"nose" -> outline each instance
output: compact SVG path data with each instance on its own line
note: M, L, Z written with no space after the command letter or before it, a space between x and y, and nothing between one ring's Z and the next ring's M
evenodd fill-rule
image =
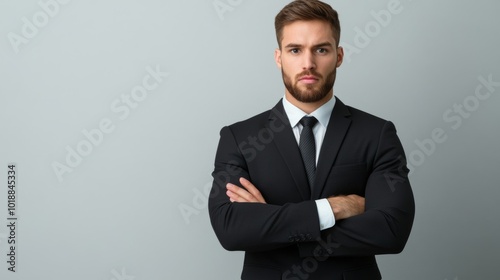
M303 70L311 70L316 68L316 66L314 56L310 51L306 52L305 52L303 56Z

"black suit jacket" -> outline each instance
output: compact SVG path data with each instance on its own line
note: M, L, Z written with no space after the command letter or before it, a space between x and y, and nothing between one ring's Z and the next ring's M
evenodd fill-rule
M222 246L228 250L241 250L246 251L242 279L276 280L281 279L356 279L382 279L374 256L378 254L401 253L409 236L414 216L414 199L407 176L408 172L404 152L392 123L345 105L337 98L319 155L314 188L310 189L299 149L281 101L273 109L241 122L222 128L215 162L214 181L209 200L209 214L213 228ZM339 221L330 229L320 231L315 199L347 194L355 194L365 197L366 208L363 214ZM239 185L240 176L249 179L261 192L267 203L231 203L226 194L226 182Z

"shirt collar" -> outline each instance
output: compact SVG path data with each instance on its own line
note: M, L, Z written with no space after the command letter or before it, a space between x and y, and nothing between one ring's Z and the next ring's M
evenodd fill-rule
M330 118L332 112L336 102L335 95L326 103L311 113L307 114L288 101L285 96L282 101L286 115L287 115L292 128L295 127L304 116L314 116L325 129L328 125Z

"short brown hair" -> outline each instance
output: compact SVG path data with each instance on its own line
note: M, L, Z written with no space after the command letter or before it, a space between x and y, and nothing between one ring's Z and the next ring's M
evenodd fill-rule
M316 0L295 0L287 5L279 12L275 18L275 27L278 44L281 49L282 32L285 25L302 20L306 21L315 20L327 21L331 26L334 38L338 47L339 43L341 29L337 11L334 10L329 4Z

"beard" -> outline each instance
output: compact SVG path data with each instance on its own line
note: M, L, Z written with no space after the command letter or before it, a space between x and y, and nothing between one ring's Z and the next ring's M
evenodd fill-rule
M336 67L331 72L327 74L326 79L323 79L323 76L315 71L314 69L309 71L304 71L296 75L294 82L293 82L289 75L284 72L282 67L282 75L285 86L289 93L297 100L304 103L312 103L317 102L325 98L332 89L336 78ZM314 84L308 84L302 85L306 88L299 88L299 79L306 75L312 75L318 78L319 81L323 81L322 83Z

